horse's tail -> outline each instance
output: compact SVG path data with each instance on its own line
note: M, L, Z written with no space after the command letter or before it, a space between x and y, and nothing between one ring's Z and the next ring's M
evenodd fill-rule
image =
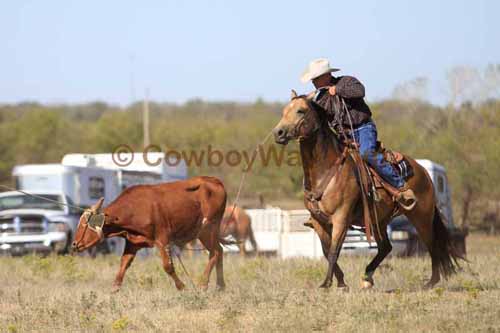
M451 241L450 233L445 225L440 212L436 206L433 221L433 235L431 255L437 265L441 275L446 278L451 275L456 273L456 272L459 267L457 260L461 259L465 260L455 249Z

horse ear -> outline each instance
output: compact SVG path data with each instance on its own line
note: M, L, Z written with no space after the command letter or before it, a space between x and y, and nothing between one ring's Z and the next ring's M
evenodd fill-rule
M291 91L291 98L290 98L291 100L297 97L298 96L297 92L293 89Z
M95 204L91 207L92 211L96 212L94 213L99 213L102 207L104 201L104 197L101 197L96 204Z
M310 92L308 95L307 93L306 99L309 100L313 100L315 95L316 95L316 91L314 91Z

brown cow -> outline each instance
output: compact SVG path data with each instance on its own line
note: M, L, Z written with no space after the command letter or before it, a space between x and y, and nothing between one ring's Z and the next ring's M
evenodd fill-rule
M244 256L247 252L245 246L246 241L248 238L252 245L253 251L258 252L257 245L251 225L251 218L242 208L235 206L233 212L233 207L228 207L226 208L224 216L220 225L220 237L225 238L230 235L237 240L238 245L240 250L240 254Z
M178 290L182 290L185 286L176 275L172 261L170 250L172 244L181 246L197 237L209 251L209 261L204 272L204 277L201 287L205 289L208 287L209 275L216 264L217 287L223 289L225 285L223 277L223 254L221 243L229 243L219 238L219 228L226 204L226 192L222 183L219 179L211 177L195 177L187 180L153 185L139 185L128 188L115 200L109 205L101 210L103 199L82 214L76 233L73 248L79 252L83 251L97 244L105 238L116 237L122 237L126 239L126 243L119 270L113 284L113 291L119 291L125 272L132 262L138 250L145 247L156 247L161 257L164 269L173 279Z

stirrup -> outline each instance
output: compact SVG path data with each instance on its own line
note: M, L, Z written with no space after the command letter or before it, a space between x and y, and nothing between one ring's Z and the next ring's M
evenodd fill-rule
M397 197L396 200L397 203L405 210L409 211L413 209L418 201L416 197L411 189L407 189L403 192L400 192ZM412 195L410 198L405 198L403 193L408 191L411 191ZM410 203L408 204L404 201L408 200Z

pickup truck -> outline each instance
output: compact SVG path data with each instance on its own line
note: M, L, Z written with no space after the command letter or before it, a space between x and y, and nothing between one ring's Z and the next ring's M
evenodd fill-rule
M68 252L78 223L81 212L70 207L47 201L37 197L31 196L15 191L0 193L0 254L20 255L32 252L43 253L55 252L61 254ZM72 204L71 198L61 193L48 191L25 191L31 194L67 204Z

